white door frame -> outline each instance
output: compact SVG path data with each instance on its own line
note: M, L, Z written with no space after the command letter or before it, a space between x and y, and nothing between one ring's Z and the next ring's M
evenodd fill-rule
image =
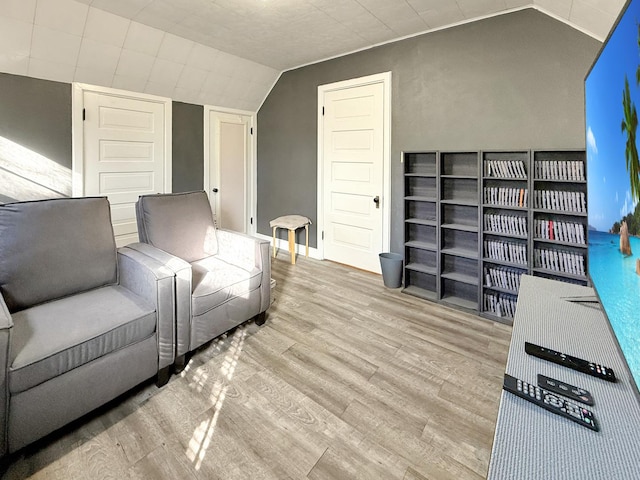
M322 234L324 230L324 153L323 148L324 130L323 113L324 95L328 92L379 83L383 84L384 97L383 128L383 194L381 200L383 220L382 230L382 251L388 251L390 246L391 177L390 173L391 159L391 87L392 73L391 71L318 86L318 105L317 122L318 126L317 137L317 174L318 178L317 193L317 248L320 259L324 259L324 241Z
M204 105L204 174L203 185L207 195L211 195L210 174L210 164L209 160L212 147L209 140L210 124L210 112L216 112L226 114L233 114L246 116L250 117L250 121L249 126L253 133L249 132L249 140L246 187L246 220L245 231L250 235L256 235L257 229L257 177L256 173L257 169L257 113L244 110Z
M164 122L164 148L165 152L164 161L164 193L172 193L172 100L169 98L117 89L74 82L72 86L72 191L72 197L84 196L85 192L84 185L84 129L83 124L84 92L93 92L127 98L134 100L150 101L164 104L165 117Z

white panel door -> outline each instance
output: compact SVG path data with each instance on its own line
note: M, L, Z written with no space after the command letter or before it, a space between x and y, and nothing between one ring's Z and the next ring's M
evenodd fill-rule
M135 206L139 195L165 192L165 107L163 103L109 94L85 91L83 97L85 116L83 125L84 165L84 194L88 196L107 196L111 205L111 212L115 238L118 246L138 241Z
M323 139L323 190L324 258L370 271L380 272L378 255L383 249L383 211L382 207L384 152L384 87L382 83L366 85L326 92L324 96Z
M251 117L246 115L209 111L209 150L209 197L212 209L215 214L218 227L243 233L247 232L247 197L250 144L249 133L251 122Z

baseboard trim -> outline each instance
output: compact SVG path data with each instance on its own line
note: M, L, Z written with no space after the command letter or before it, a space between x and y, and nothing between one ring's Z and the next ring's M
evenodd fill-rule
M283 249L287 256L289 255L289 250L288 241L276 237L276 244L279 252ZM321 256L319 251L315 248L309 246L309 257L319 260L323 259ZM305 245L296 243L295 248L296 254L299 256L305 256ZM272 242L273 238L264 234L256 233L255 236L260 239L268 241L271 243L270 249L274 248L273 247ZM271 255L273 250L270 250Z

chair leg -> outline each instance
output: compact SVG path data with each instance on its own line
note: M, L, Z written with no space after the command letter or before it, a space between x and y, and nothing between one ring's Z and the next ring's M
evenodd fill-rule
M183 354L183 355L176 357L174 363L174 373L180 373L185 367L188 362L187 358L187 354Z
M276 258L276 252L277 254L276 247L276 228L278 227L273 227L273 258Z
M261 326L265 324L266 320L266 311L264 312L262 312L255 316L254 319L256 325Z
M289 230L288 232L289 250L291 258L291 264L295 264L295 230Z
M170 378L171 374L171 366L167 366L159 370L157 374L156 381L156 386L159 388L167 384Z

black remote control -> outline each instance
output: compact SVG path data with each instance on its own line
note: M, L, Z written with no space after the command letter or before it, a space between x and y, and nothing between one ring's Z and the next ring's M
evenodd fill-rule
M540 374L537 377L538 386L543 389L565 396L572 400L592 406L594 405L594 401L592 395L586 390Z
M599 431L599 427L594 415L591 411L572 402L539 387L530 384L505 373L503 388L507 391L527 400L551 412L562 416L594 431Z
M525 341L525 349L526 353L537 357L593 376L611 382L616 382L617 380L613 370L607 367L559 352L532 344Z

